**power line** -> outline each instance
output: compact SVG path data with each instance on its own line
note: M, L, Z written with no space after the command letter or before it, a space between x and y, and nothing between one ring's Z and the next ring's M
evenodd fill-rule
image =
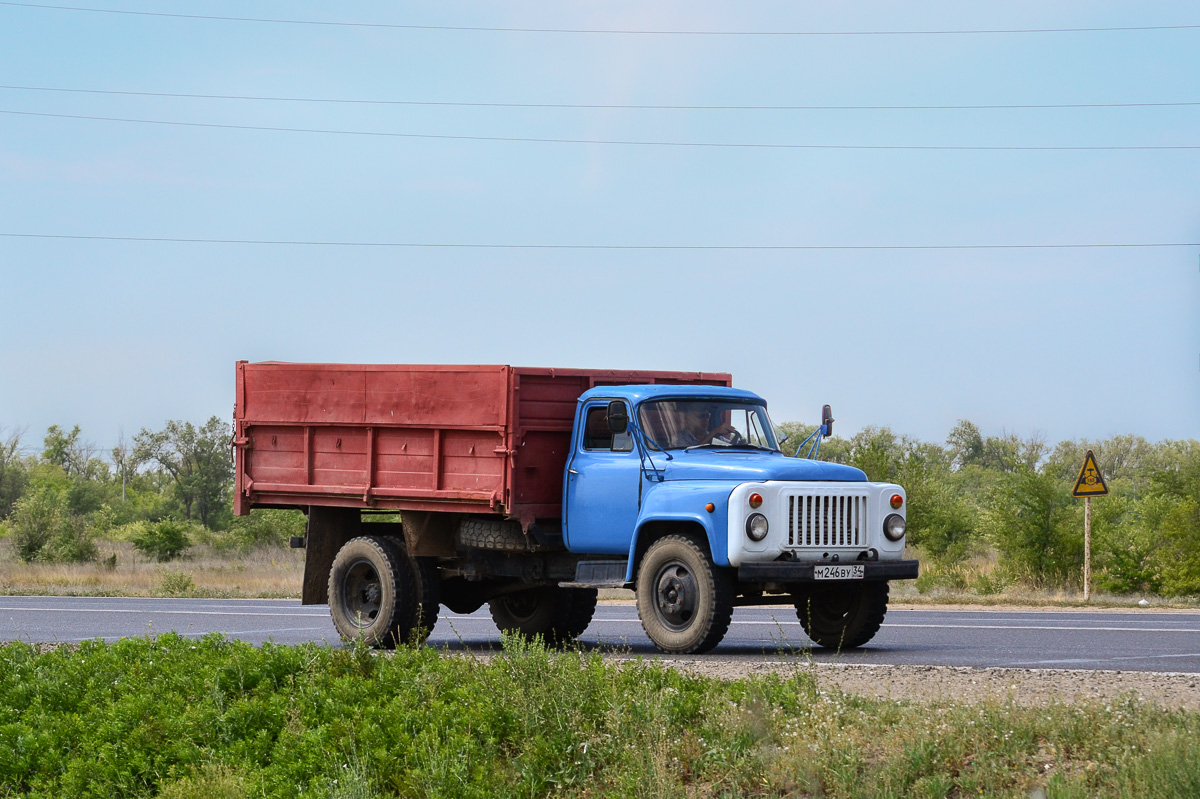
M1008 244L822 245L702 245L640 244L524 244L445 242L377 242L321 240L286 240L119 236L0 232L0 237L15 238L129 242L287 246L386 248L536 250L749 251L892 250L966 250L1168 248L1200 247L1200 242L1131 242Z
M1115 32L1185 30L1200 28L1197 24L1138 26L990 29L931 30L804 31L746 31L600 29L472 26L428 25L291 19L279 18L218 16L25 3L4 1L0 5L37 9L193 20L359 28L477 32L567 34L699 36L808 37L837 36L902 36L935 35L1026 34Z
M874 145L664 141L640 140L558 138L436 134L246 125L51 113L0 109L0 114L52 118L218 129L415 139L567 144L612 145L658 147L775 149L794 150L878 150L927 151L1127 151L1150 150L1199 150L1200 145L1107 145L1085 146L1007 145Z
M704 110L829 111L852 110L989 110L1173 107L1200 106L1200 101L1163 102L1017 104L925 105L726 105L646 104L611 104L437 101L363 99L181 93L7 85L0 85L0 89L13 90L145 97L310 103L417 106L475 107L498 108L539 108L614 110Z

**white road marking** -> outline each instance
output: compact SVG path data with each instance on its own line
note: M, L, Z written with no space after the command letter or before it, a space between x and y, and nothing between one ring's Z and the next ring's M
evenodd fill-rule
M1200 629L1132 627L1065 626L1057 625L1005 625L983 624L926 624L885 622L882 627L907 628L920 628L943 629L947 628L966 629L1044 630L1067 631L1108 631L1200 633ZM799 620L740 620L734 619L731 625L755 625L776 626L789 625L800 626ZM595 618L592 622L617 623L640 623L639 619L625 619ZM474 617L460 617L466 619Z
M232 611L169 610L150 610L99 608L26 607L0 607L0 612L21 611L56 612L99 613L188 615L235 616L280 617L280 613ZM287 615L298 617L323 618L327 617L327 613L297 613Z
M1114 661L1130 661L1160 659L1200 657L1200 652L1195 653L1187 653L1169 654L1096 658L1084 658L1026 661L1019 661L1005 665L1019 667L1027 664L1034 665L1044 665L1078 663L1104 663Z

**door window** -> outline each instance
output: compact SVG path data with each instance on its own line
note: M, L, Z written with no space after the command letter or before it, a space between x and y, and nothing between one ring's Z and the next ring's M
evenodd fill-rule
M607 403L586 408L583 441L583 449L593 451L630 452L633 448L632 436L627 429L625 433L614 435L609 428L607 416Z

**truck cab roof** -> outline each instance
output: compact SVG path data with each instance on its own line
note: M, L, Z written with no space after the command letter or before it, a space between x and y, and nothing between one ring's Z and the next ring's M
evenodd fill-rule
M588 390L579 397L579 402L583 403L596 398L620 398L629 400L634 405L646 400L665 398L718 398L726 400L740 400L765 405L766 401L758 395L746 390L729 387L711 386L649 384L642 385L598 386Z

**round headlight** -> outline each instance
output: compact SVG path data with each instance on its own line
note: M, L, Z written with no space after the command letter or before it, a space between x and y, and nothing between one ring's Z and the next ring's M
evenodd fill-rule
M752 540L757 542L762 540L766 537L769 527L767 518L763 514L755 513L748 517L746 523L746 534Z
M883 526L884 533L887 538L892 541L898 541L904 537L906 530L906 521L904 517L898 514L892 514L886 517Z

